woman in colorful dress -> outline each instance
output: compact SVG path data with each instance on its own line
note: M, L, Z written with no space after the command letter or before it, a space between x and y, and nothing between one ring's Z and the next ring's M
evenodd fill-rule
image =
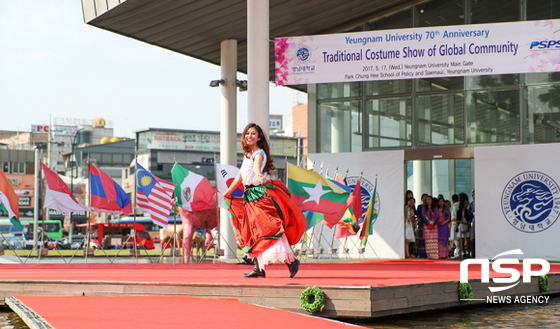
M437 203L437 213L438 219L437 223L438 235L438 250L439 258L442 259L449 257L449 235L450 231L451 215L450 210L443 198L438 198Z
M433 199L430 195L425 198L425 203L421 210L421 214L423 222L423 235L425 243L426 252L427 258L432 259L438 259L438 237L437 222L438 218L437 216L437 212L433 205L434 203Z
M416 246L417 257L423 259L427 258L426 251L424 236L423 231L424 225L424 221L422 215L422 210L426 204L426 199L429 195L425 193L421 197L421 202L418 206L416 210L417 217Z
M290 277L294 277L299 269L299 262L294 255L290 246L296 244L304 234L307 224L304 216L290 198L286 186L280 181L270 179L270 172L275 169L270 153L268 142L261 127L256 124L252 123L244 128L241 138L241 142L244 153L243 162L239 173L223 196L230 206L231 221L235 231L236 239L241 249L246 252L256 265L250 273L243 274L247 277L266 277L265 265L277 263L287 263ZM232 192L242 183L244 187L243 199L231 197Z
M414 225L416 221L415 199L412 197L410 197L407 202L405 206L405 258L411 258L410 249L410 244L415 242L415 234Z

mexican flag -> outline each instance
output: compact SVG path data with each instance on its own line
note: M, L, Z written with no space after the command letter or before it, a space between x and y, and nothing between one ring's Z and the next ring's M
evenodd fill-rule
M217 190L212 186L207 178L192 172L186 169L179 164L175 163L171 171L172 180L175 185L176 183L175 194L177 198L176 204L182 208L189 211L193 211L210 209L216 207L216 196Z
M17 195L14 189L8 180L6 176L2 170L0 170L0 209L7 213L11 223L20 229L23 229L23 225L19 222L19 200Z
M350 194L339 186L331 181L323 177L316 172L298 167L294 165L287 163L287 185L292 199L301 210L305 210L317 212L329 215L337 215L344 211L348 206L346 202Z

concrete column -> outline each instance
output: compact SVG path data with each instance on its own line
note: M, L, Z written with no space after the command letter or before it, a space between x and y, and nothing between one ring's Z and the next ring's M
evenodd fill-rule
M248 67L247 71L248 87L248 122L254 122L261 126L268 136L269 114L269 48L270 44L269 39L269 0L248 0L247 3L247 59Z
M236 84L237 64L237 41L232 39L221 41L221 79L225 81L220 88L221 93L220 152L220 163L236 166L237 158L237 134L236 130L237 122L237 88ZM220 248L224 250L224 258L236 258L235 252L237 248L235 238L231 224L228 218L227 210L220 208Z

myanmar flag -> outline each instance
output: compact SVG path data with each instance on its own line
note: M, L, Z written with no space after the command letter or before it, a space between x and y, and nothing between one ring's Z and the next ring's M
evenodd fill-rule
M23 229L23 227L19 220L19 200L17 195L14 189L9 182L7 178L2 170L0 170L0 209L7 213L11 223L20 229Z
M216 199L217 190L213 187L211 185L208 179L203 176L194 173L175 163L171 171L172 180L175 185L176 183L175 194L177 198L176 204L182 208L191 211L204 210L214 208L217 206Z
M331 181L324 178L316 172L298 167L288 163L287 166L288 188L291 194L291 198L300 209L322 213L330 215L336 215L345 210L348 206L346 202L350 194L339 186Z

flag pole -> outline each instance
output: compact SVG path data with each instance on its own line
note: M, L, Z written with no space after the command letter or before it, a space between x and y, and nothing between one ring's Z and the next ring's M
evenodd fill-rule
M133 195L134 195L133 202L132 212L133 212L134 235L134 250L134 255L136 259L137 264L139 264L137 245L138 240L137 237L138 233L136 229L137 225L136 207L137 189L137 162L138 158L137 151L136 149L135 154L134 172L134 176Z

